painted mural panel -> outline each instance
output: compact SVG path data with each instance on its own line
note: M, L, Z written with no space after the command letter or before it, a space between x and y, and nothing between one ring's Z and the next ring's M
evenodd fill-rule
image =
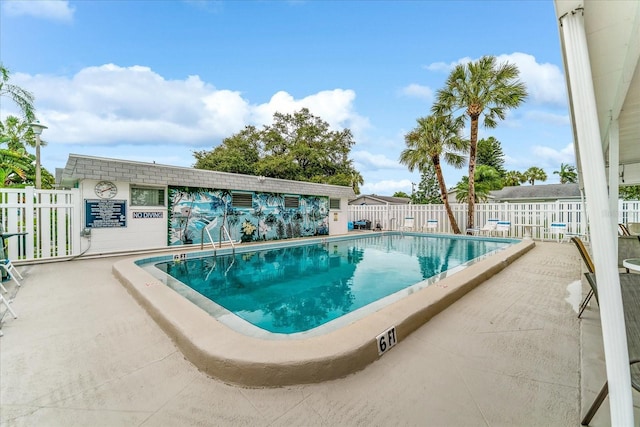
M236 242L245 242L283 239L307 236L328 235L329 197L286 195L287 203L284 194L239 192L235 194L244 194L243 201L248 204L250 194L250 205L234 206L233 191L186 187L169 187L169 206L168 245L194 244L222 241L232 240ZM223 223L228 231L228 236L222 229Z

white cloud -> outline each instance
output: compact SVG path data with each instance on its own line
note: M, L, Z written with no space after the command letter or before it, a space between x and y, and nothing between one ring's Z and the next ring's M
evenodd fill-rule
M517 52L510 54L504 54L496 57L498 63L507 62L513 63L518 66L520 73L520 79L526 84L530 99L536 103L545 103L564 106L567 102L566 97L566 85L562 72L558 66L548 63L541 64L537 62L535 57L524 53ZM428 70L438 72L449 72L457 65L475 61L480 58L473 59L466 57L450 63L438 62L423 67Z
M406 167L401 165L397 160L393 160L382 154L375 154L365 151L354 151L350 154L356 165L356 169L361 171L368 170L391 169L399 169L406 170Z
M67 0L40 0L36 1L16 0L2 0L2 9L8 16L30 16L43 19L65 22L72 22L75 10Z
M510 62L516 64L520 72L520 77L525 83L531 99L537 103L548 103L556 105L566 105L566 84L562 72L558 66L547 63L541 64L537 62L534 56L518 52L508 55L501 55L497 57L498 62Z
M551 112L545 111L541 111L537 110L535 111L529 111L524 114L524 117L526 120L530 120L538 122L546 123L558 126L571 126L569 114L556 114Z
M337 129L348 127L355 135L359 135L370 126L368 119L355 113L353 106L356 96L353 90L334 89L322 91L298 100L294 99L290 94L284 91L280 91L273 95L268 103L256 106L253 112L253 122L263 124L271 123L274 112L291 113L307 107L312 114L321 118L329 124L332 128Z
M398 181L390 180L384 180L372 183L366 183L360 188L361 194L393 195L396 191L402 191L408 194L411 192L411 181L407 179L397 180Z
M413 97L426 100L427 101L433 101L433 90L427 86L423 86L418 84L411 84L401 89L400 93L406 96Z
M452 70L456 66L460 64L465 64L469 62L475 60L468 57L464 57L452 62L448 63L442 62L438 62L434 63L424 66L424 68L430 71L443 72L448 72Z
M153 144L194 145L206 143L211 145L251 124L258 126L271 123L274 112L290 113L305 107L335 128L350 128L355 135L369 127L368 119L357 114L354 109L355 91L339 89L322 91L297 100L285 91L278 92L266 103L254 106L237 91L218 89L195 76L189 76L183 80L168 80L147 67L141 66L122 67L113 64L84 68L73 76L30 75L18 73L12 75L12 83L29 89L35 94L38 119L49 127L46 139L74 144ZM16 112L2 109L3 115Z
M541 161L547 164L558 168L561 163L566 163L571 164L575 163L574 149L572 142L562 149L558 150L551 147L538 145L532 147L532 151Z

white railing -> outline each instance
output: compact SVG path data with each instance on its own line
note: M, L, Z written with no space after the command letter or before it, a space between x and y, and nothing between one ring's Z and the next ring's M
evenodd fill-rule
M62 258L78 254L80 246L81 214L81 207L79 197L79 190L35 190L32 186L22 189L0 189L0 221L6 233L28 233L23 236L14 236L6 239L8 258L14 260L50 259L58 257Z
M481 227L490 219L497 219L501 221L511 221L509 236L519 238L525 235L525 225L530 225L529 229L534 239L546 239L551 237L548 231L551 224L560 222L567 224L567 232L573 234L588 235L588 228L583 203L579 201L567 200L560 200L555 202L539 203L487 203L475 205L474 226ZM399 230L402 226L405 217L414 217L414 230L419 231L426 229L427 220L438 220L438 227L432 231L451 234L452 230L444 205L437 205L380 205L376 206L362 205L355 205L349 206L349 221L369 220L374 228L379 224L383 230ZM640 202L624 202L620 201L620 223L636 222L640 214ZM451 207L458 226L463 233L467 228L467 204L453 203Z
M0 223L7 233L23 232L28 234L6 238L8 258L17 261L73 257L80 255L80 235L84 228L82 200L78 189L66 190L37 190L32 187L21 189L0 189ZM567 223L567 232L587 235L587 222L584 207L580 201L559 201L546 203L492 203L476 205L474 225L481 228L490 218L512 223L509 237L524 237L524 227L517 224L534 224L531 230L535 239L545 239L550 237L546 231L553 222ZM444 205L433 205L394 205L386 206L350 205L348 211L349 221L369 220L373 229L379 224L383 230L400 230L405 217L414 217L415 230L422 231L429 219L437 219L438 228L429 232L452 233ZM640 223L640 201L619 201L619 223ZM462 232L467 228L466 220L467 204L454 203L452 209L458 225Z

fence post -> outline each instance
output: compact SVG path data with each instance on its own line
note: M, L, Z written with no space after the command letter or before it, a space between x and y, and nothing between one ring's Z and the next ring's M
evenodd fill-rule
M26 248L25 255L27 259L33 259L37 256L34 255L39 252L36 247L39 241L38 230L35 220L35 187L31 186L24 188L24 200L25 206L24 211L25 231L29 233L26 237Z
M70 228L71 248L72 246L71 255L75 256L82 253L82 239L79 232L85 227L82 221L82 208L83 210L82 201L80 195L80 190L74 187L71 191L71 221L72 223Z

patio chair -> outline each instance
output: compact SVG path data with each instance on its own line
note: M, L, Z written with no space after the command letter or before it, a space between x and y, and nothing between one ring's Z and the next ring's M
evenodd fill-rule
M438 226L438 220L436 219L428 219L426 223L424 228L427 230L433 230L433 231L437 230Z
M554 222L550 226L546 231L550 238L555 240L561 243L569 242L572 237L584 237L584 235L579 233L570 232L566 223Z
M495 230L499 221L498 219L489 219L481 228L477 229L477 233L473 233L476 234L481 233L489 235Z
M4 270L7 276L15 281L18 286L22 286L21 285L18 281L15 276L17 275L22 281L23 277L22 276L19 272L9 259L5 258L6 259L0 259L0 269Z
M498 233L502 233L502 236L505 237L509 234L511 226L511 222L509 221L498 221L496 225L495 231L496 235Z
M619 223L618 226L618 234L621 236L630 236L631 234L629 230L625 224L621 223Z
M405 231L406 230L410 231L413 230L414 226L414 218L412 217L406 217L405 216L403 225L400 228L401 231Z
M577 246L578 251L582 258L589 273L595 273L595 266L588 252L581 239L577 237L572 237L570 240ZM580 318L587 305L592 297L595 296L596 300L599 304L598 300L597 289L595 288L595 284L590 281L587 282L590 284L590 289L584 299L580 304L579 309L578 318Z
M640 236L633 235L629 236L618 236L618 268L625 268L622 262L626 259L636 258L640 258ZM626 269L627 274L630 269Z
M0 304L4 304L9 312L14 317L12 318L17 319L17 315L13 310L10 305L10 301L8 301L0 292ZM0 336L2 336L2 332L0 330Z
M630 368L631 387L640 393L640 370L639 366L640 362L640 340L636 339L640 336L640 275L621 273L619 277L622 296ZM608 395L608 380L598 394L580 423L585 426L589 424ZM596 286L596 281L595 274L591 273L584 273L587 279L594 289Z

